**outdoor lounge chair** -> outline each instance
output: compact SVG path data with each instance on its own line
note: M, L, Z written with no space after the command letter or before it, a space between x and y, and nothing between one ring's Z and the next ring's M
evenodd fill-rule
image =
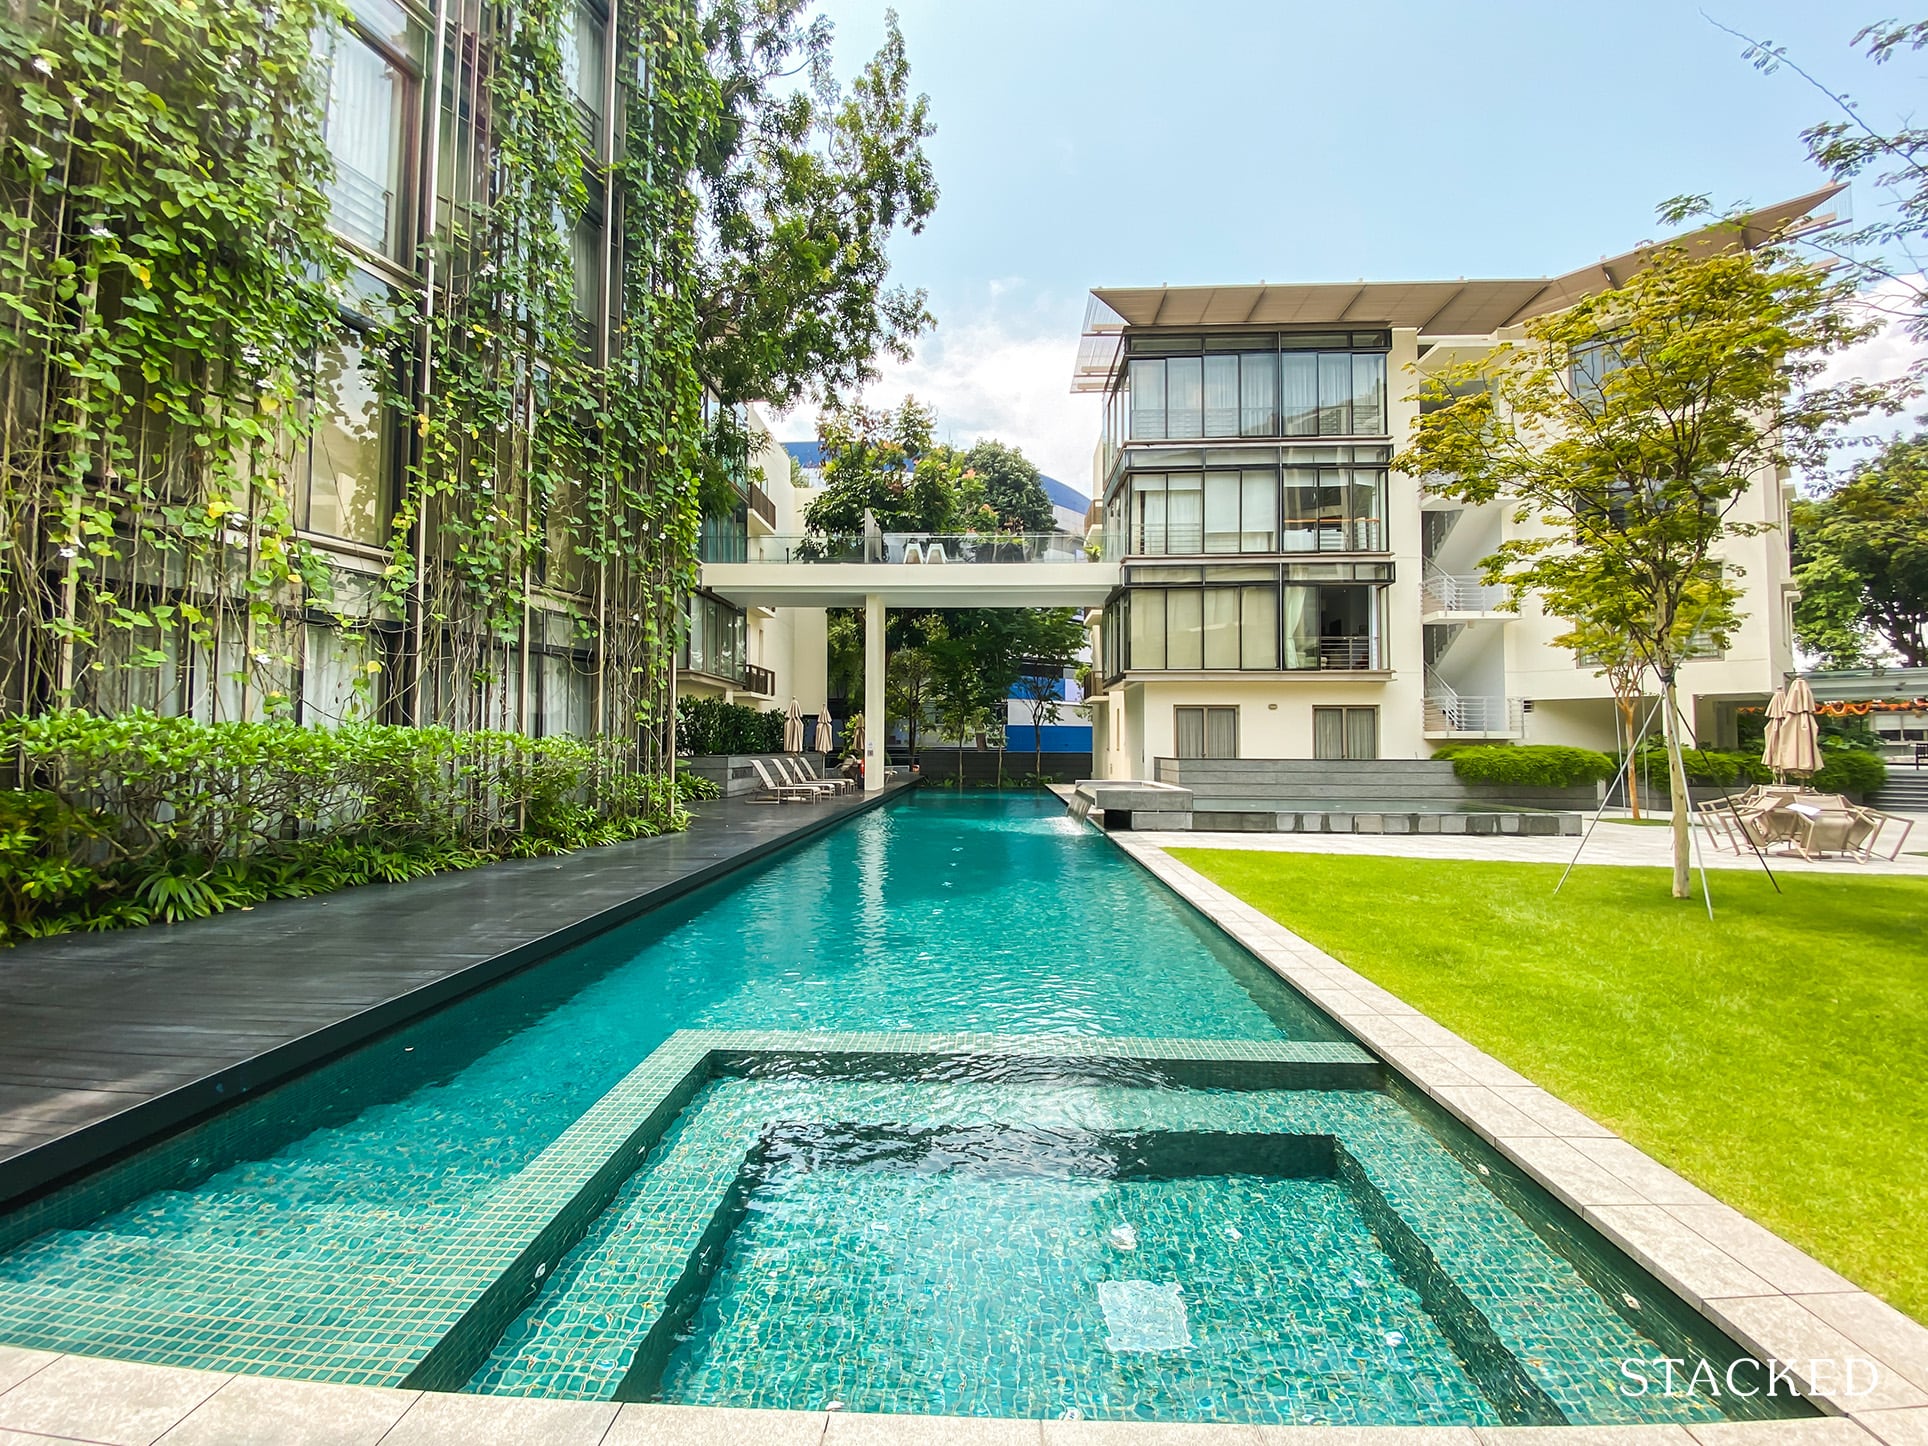
M763 760L752 758L750 762L766 790L762 801L792 802L808 802L824 796L819 790L800 786L794 783L780 782L773 776Z
M944 544L934 541L928 544L924 559L926 563L947 563L948 558Z
M918 564L924 560L922 545L918 542L913 541L905 544L902 556L903 562L909 564Z
M848 782L841 779L820 779L811 774L801 760L785 754L771 760L775 771L788 783L825 795L847 792Z

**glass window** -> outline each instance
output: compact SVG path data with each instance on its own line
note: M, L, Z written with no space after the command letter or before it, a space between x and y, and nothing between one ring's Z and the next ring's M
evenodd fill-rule
M1202 358L1168 358L1165 364L1167 395L1167 436L1174 438L1189 438L1201 436L1202 430Z
M1235 437L1240 435L1241 403L1239 374L1240 360L1237 355L1212 355L1204 358L1204 435L1210 437Z
M1381 434L1387 430L1385 411L1386 362L1384 354L1355 354L1352 358L1352 385L1351 389L1352 433L1362 435Z
M1166 593L1166 667L1173 669L1199 669L1202 665L1202 594L1201 590L1183 589Z
M604 20L594 7L579 0L564 20L561 41L564 75L574 98L591 123L592 134L599 132L604 112L603 96L605 72Z
M1140 591L1128 594L1127 605L1130 639L1128 666L1132 669L1163 669L1166 665L1164 592Z
M1283 435L1317 435L1319 430L1317 360L1315 354L1287 354L1281 358L1282 376L1282 403Z
M1239 589L1240 621L1240 667L1247 669L1271 670L1277 667L1278 589L1271 587L1245 587Z
M1168 479L1166 553L1191 556L1200 552L1204 544L1203 479L1199 473L1170 474Z
M1180 758L1237 758L1237 708L1230 707L1180 706L1174 709L1174 738L1176 755Z
M1318 357L1318 381L1319 395L1318 430L1321 435L1345 435L1350 433L1352 381L1351 356L1344 353L1321 353Z
M1377 707L1314 707L1313 714L1315 760L1370 760L1377 758Z
M1378 469L1356 468L1350 471L1350 490L1349 511L1352 527L1352 549L1362 551L1377 551L1385 549L1384 507L1387 473Z
M1240 667L1239 617L1239 588L1206 588L1203 593L1203 667L1210 669L1236 669Z
M577 221L571 236L574 286L573 308L579 317L593 323L602 311L602 291L604 230L601 217L587 213Z
M1272 469L1247 469L1241 473L1240 541L1239 551L1269 554L1277 548L1278 500L1278 476Z
M1319 617L1316 587L1287 585L1282 592L1282 638L1284 653L1282 666L1288 670L1317 668L1318 664Z
M1278 434L1278 357L1271 353L1247 353L1240 360L1241 435L1248 437L1270 437Z
M306 485L300 524L311 531L370 545L381 545L387 536L387 497L392 439L376 378L369 373L379 360L367 353L360 331L346 330L339 342L316 355L312 403L320 416L309 438Z
M368 632L347 634L329 622L304 624L300 679L300 720L304 725L328 727L344 722L368 719L375 713L377 674L366 666L377 659L376 644Z
M1134 553L1158 555L1166 552L1166 475L1154 474L1133 474L1131 481L1134 512L1130 550Z
M1131 414L1130 435L1134 440L1159 440L1166 437L1166 380L1165 363L1161 360L1140 360L1131 361L1129 379Z
M1240 508L1241 494L1241 474L1234 472L1212 472L1204 474L1204 530L1203 550L1208 553L1227 553L1239 551L1241 546Z
M1319 508L1318 470L1314 468L1288 468L1283 471L1284 522L1282 550L1289 553L1318 551L1317 523Z
M331 224L340 234L385 256L398 257L403 239L400 226L406 75L356 34L339 30L332 38L328 60L328 95L324 134L334 173L330 182Z

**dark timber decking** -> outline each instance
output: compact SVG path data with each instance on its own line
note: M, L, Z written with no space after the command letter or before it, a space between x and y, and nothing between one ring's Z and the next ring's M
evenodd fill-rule
M314 898L280 901L195 922L42 940L0 951L0 1208L249 1092L280 1081L321 1059L663 903L904 791L780 805L729 799L697 804L688 831L548 858L508 861L396 885L366 886Z

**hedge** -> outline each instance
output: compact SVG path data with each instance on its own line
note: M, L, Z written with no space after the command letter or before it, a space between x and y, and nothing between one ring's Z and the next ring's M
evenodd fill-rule
M683 696L677 702L677 749L686 754L734 754L773 753L782 751L785 712L781 710L763 710L714 698Z
M1772 782L1775 774L1754 751L1684 748L1683 759L1690 784L1730 787ZM1877 791L1886 780L1886 765L1878 755L1863 749L1822 748L1823 767L1808 781L1819 791L1864 795ZM1649 777L1664 779L1668 767L1664 748L1650 745L1637 756L1636 765L1645 769Z
M1604 753L1586 749L1552 745L1483 745L1453 747L1434 755L1450 757L1456 776L1466 783L1543 788L1575 787L1613 777L1617 763Z
M272 898L313 894L363 882L394 881L506 857L560 852L683 826L685 785L632 773L615 742L358 723L327 731L283 722L209 724L137 711L108 717L65 711L0 721L0 755L18 763L24 787L0 790L0 940L200 916Z

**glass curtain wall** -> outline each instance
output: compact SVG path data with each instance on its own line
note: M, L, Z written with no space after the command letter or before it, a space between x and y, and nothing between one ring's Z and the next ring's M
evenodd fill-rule
M1273 671L1365 670L1384 666L1379 619L1380 589L1369 584L1285 584L1133 588L1107 606L1103 622L1105 676L1150 670Z
M1127 344L1131 355L1115 398L1123 403L1106 408L1107 444L1129 441L1387 435L1386 361L1389 333L1372 332L1243 337L1133 337Z
M1129 520L1127 551L1135 555L1243 554L1378 551L1386 549L1384 515L1388 471L1383 467L1313 467L1210 469L1200 472L1132 472L1124 494Z

